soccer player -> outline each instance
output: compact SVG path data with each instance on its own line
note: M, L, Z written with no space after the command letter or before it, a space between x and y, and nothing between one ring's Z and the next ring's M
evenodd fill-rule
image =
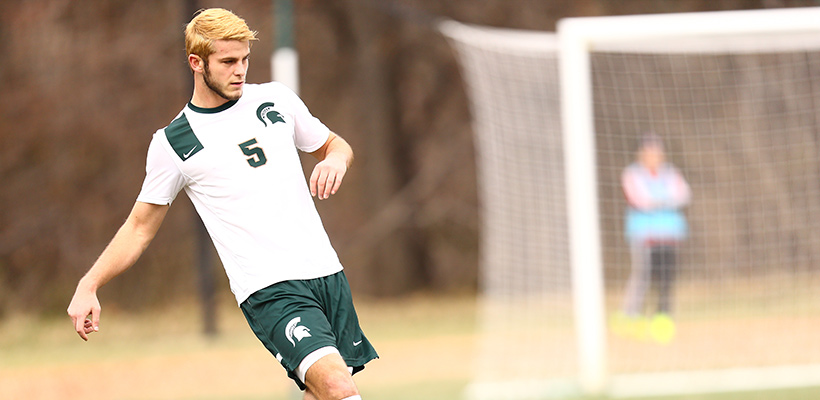
M168 126L155 132L148 150L145 179L130 215L92 267L79 282L67 311L81 339L99 330L100 306L96 293L98 288L134 264L153 238L179 190L185 190L207 228L222 261L233 293L252 330L304 392L304 399L362 399L351 375L364 368L364 364L378 356L360 328L344 271L322 225L311 196L324 200L336 193L354 156L349 145L311 114L300 98L285 86L275 82L257 85L245 83L251 44L257 38L242 19L226 9L209 9L198 12L185 29L186 50L195 88L190 101ZM309 153L319 160L306 183L296 149Z
M642 139L638 153L638 159L624 170L622 176L622 185L628 204L626 219L626 235L631 247L632 268L626 291L623 308L623 315L617 317L638 325L637 329L641 330L644 298L653 277L658 284L658 304L655 314L649 323L649 333L657 342L666 343L674 337L675 329L671 316L671 296L675 273L676 247L687 235L687 224L681 209L689 203L691 195L689 185L676 167L666 161L663 143L656 134L647 134ZM640 336L643 332L634 332Z

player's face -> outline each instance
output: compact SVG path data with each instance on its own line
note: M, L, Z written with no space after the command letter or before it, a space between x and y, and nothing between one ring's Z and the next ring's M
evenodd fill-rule
M242 94L247 72L250 52L249 42L233 40L218 40L213 42L215 52L208 57L208 61L204 67L203 79L207 87L216 94L227 100L238 100Z
M647 145L642 148L640 155L641 163L647 168L654 171L658 168L663 164L665 160L665 156L663 148L659 146L653 145Z

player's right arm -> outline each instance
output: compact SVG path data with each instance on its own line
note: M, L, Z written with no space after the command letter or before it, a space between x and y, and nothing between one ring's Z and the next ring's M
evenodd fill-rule
M621 178L622 188L627 201L630 206L641 211L650 211L655 208L654 201L650 193L646 191L635 171L635 167L630 166L623 171Z
M67 311L78 334L83 340L88 340L88 334L99 330L100 306L96 293L99 288L134 264L153 239L167 212L169 205L156 205L137 201L128 218L94 264L79 282Z

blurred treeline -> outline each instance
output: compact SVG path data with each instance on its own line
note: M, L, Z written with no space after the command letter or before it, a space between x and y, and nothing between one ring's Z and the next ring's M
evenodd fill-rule
M470 116L458 65L451 49L430 23L437 17L490 26L551 31L562 17L819 5L815 0L294 0L295 43L300 55L301 95L314 114L353 145L357 160L337 196L319 203L319 210L356 293L371 296L394 296L417 292L467 292L476 290L478 281L479 215ZM167 125L190 97L191 77L185 62L182 28L197 8L221 7L233 10L259 32L260 41L254 44L248 81L254 83L270 81L270 55L275 45L273 1L7 0L0 2L0 230L0 318L12 312L59 313L65 309L76 284L127 216L142 183L146 150L153 131ZM198 220L185 195L180 195L151 246L134 267L102 290L105 305L137 310L155 307L196 296L199 249ZM217 262L213 269L220 291L228 288ZM304 159L308 175L312 161Z

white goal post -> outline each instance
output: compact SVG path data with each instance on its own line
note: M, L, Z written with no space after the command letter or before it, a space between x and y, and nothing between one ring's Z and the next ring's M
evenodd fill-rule
M602 394L611 383L607 374L606 337L599 217L595 153L595 124L590 53L596 50L658 51L673 52L687 51L687 46L678 45L679 38L685 43L693 38L709 51L755 52L813 48L820 46L820 8L779 9L577 18L561 19L557 26L559 45L559 69L561 81L562 124L564 143L571 259L573 275L573 288L579 351L579 382L584 393ZM724 38L750 35L747 44L731 47L721 46ZM765 386L760 379L773 374L751 374L758 380L742 382L756 388ZM820 384L820 377L814 375L807 384ZM737 388L720 388L724 390L745 390L739 383ZM818 368L810 367L808 375L818 372ZM801 375L789 369L792 377ZM644 384L653 380L648 376ZM738 381L715 379L714 381Z
M481 225L479 323L474 379L465 391L468 400L576 398L583 395L604 395L614 398L820 386L820 343L813 338L820 329L820 223L820 7L562 19L556 33L478 27L447 21L438 27L456 50L471 107L475 137ZM677 249L672 301L673 330L666 339L647 328L658 314L647 293L643 317L625 333L613 322L629 295L636 258L624 230L627 204L621 185L621 172L635 160L640 137L652 131L664 141L667 159L681 170L692 189L691 204L683 211L689 223L689 236Z

